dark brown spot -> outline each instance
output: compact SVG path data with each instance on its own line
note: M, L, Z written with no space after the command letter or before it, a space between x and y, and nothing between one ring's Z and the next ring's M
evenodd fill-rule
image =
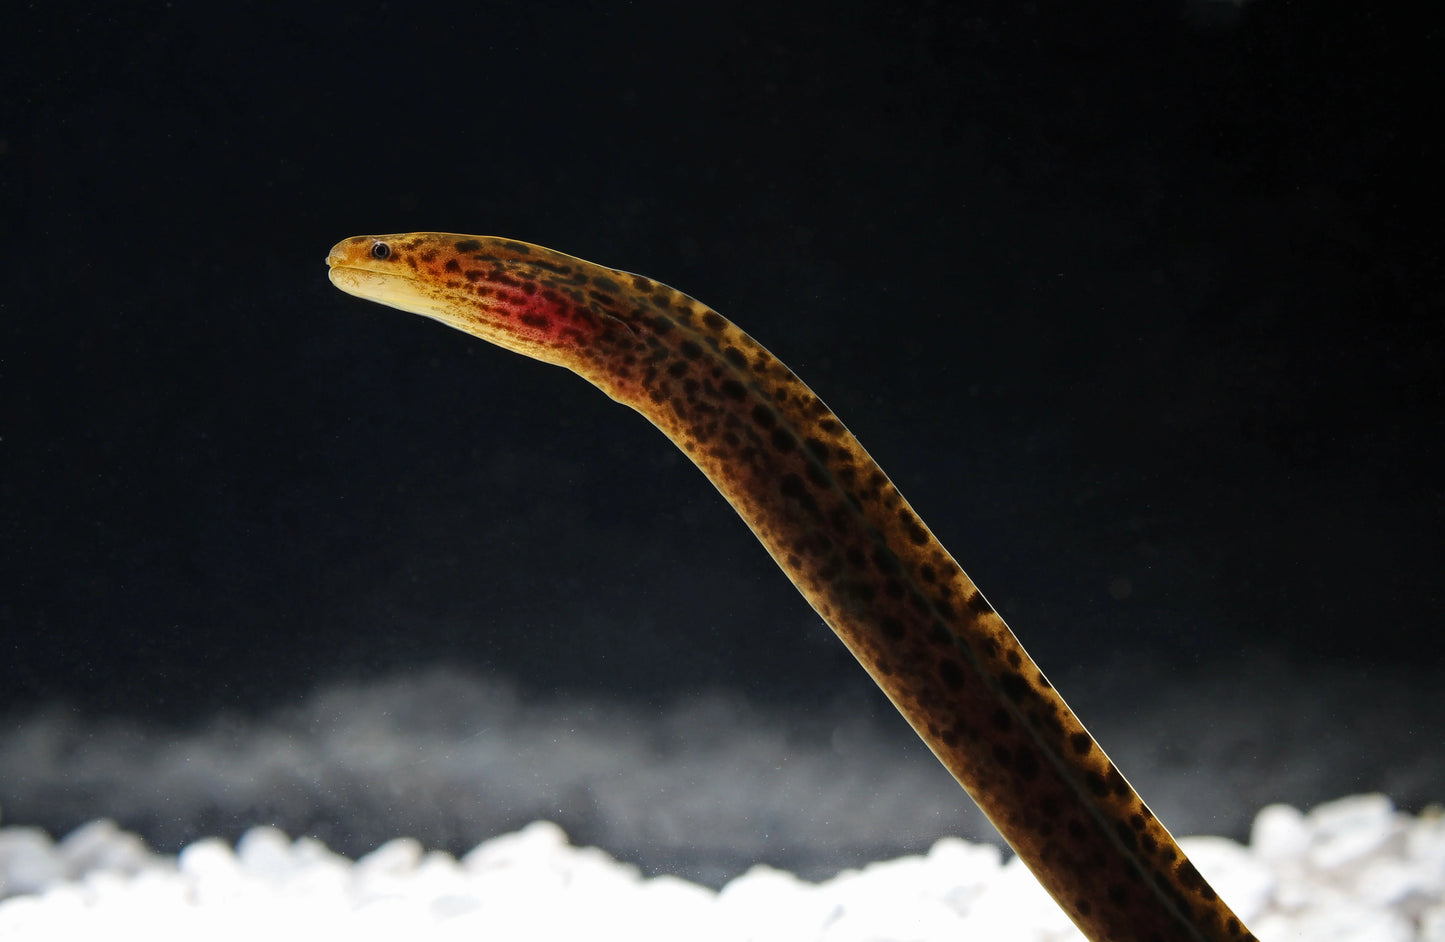
M871 557L874 567L880 572L886 574L895 574L899 572L901 567L897 556L885 546L878 546Z
M1029 690L1027 682L1017 673L1013 671L1004 671L1000 676L1000 684L1006 696L1015 703L1022 699Z
M958 664L951 660L946 659L940 662L938 669L939 676L946 686L955 691L964 685L964 674Z
M970 610L978 614L988 614L993 612L993 609L979 591L975 590L968 600L967 604Z
M772 409L762 404L757 404L752 411L752 417L755 423L764 428L771 428L776 422L776 417Z
M780 492L786 497L794 501L810 515L816 518L821 516L815 500L802 481L796 474L787 474L780 483Z
M1132 790L1123 776L1116 767L1111 764L1108 773L1109 782L1114 792L1117 796L1124 797L1132 794Z
M925 545L928 541L928 534L916 517L908 508L902 508L897 515L909 539L916 545Z
M1025 781L1031 781L1037 777L1039 769L1037 755L1033 750L1025 746L1020 748L1017 754L1015 765L1020 777Z
M1197 870L1191 862L1184 860L1178 866L1175 871L1179 883L1187 889L1198 890L1203 881Z
M560 276L566 276L570 274L570 267L541 259L535 259L532 264L536 267Z
M682 341L682 343L679 348L682 355L688 359L697 359L703 356L703 349L696 343L690 340Z
M727 321L720 315L713 311L709 310L704 313L702 318L704 326L711 331L722 332L726 329Z
M817 556L824 556L830 551L833 545L831 538L826 533L816 530L812 530L804 538L802 543L811 553ZM836 574L836 569L828 569L819 574L825 578L832 579Z
M1072 748L1075 754L1080 755L1087 755L1092 749L1094 744L1090 735L1084 732L1079 732L1071 735L1070 742Z
M455 245L456 250L463 253L468 253L480 251L482 247L481 241L471 239L456 240Z
M461 270L459 262L454 258L452 258L447 260L444 266L445 270L452 273L460 273Z

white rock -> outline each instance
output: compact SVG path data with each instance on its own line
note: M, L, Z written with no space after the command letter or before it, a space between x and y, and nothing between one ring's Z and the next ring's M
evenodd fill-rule
M298 868L293 858L291 841L285 833L273 827L254 827L245 832L236 845L236 854L241 866L250 876L276 883L282 882Z
M1315 834L1314 844L1308 853L1309 862L1316 868L1330 870L1357 863L1372 855L1393 852L1404 845L1404 826L1395 815L1392 803L1384 795L1362 795L1333 802L1314 809L1307 818Z
M537 821L512 834L501 836L481 844L463 856L462 863L466 869L476 871L517 866L528 867L555 861L561 849L569 846L565 832L553 822Z
M1411 822L1406 835L1406 857L1412 864L1423 872L1434 874L1440 878L1440 885L1445 885L1445 813L1438 806L1432 806Z
M356 862L357 873L364 876L384 874L394 876L408 874L415 870L424 855L424 850L419 840L407 837L394 839L385 843Z
M1260 939L1299 939L1311 942L1413 942L1414 932L1410 921L1396 914L1354 904L1348 904L1317 909L1278 922L1269 918L1259 920L1250 927Z
M20 894L36 892L58 881L69 879L69 870L49 836L38 828L22 827L0 829L0 898Z
M1355 881L1358 898L1366 904L1381 908L1392 908L1412 918L1417 917L1438 895L1438 882L1430 875L1397 859L1371 861Z
M240 873L240 866L230 846L224 841L218 838L208 838L193 843L182 849L178 855L177 862L180 872L195 882L214 877L231 877Z
M1083 936L1020 860L1016 857L1009 860L1002 868L998 878L989 884L968 913L967 930L961 937L996 940L1048 939L1052 942L1083 942Z
M440 918L444 914L456 915L476 908L475 882L453 857L441 852L428 852L411 871L392 877L395 892L408 894ZM358 878L354 892L364 892L364 882Z
M1427 910L1421 915L1418 942L1445 942L1445 905L1435 905Z
M1295 808L1284 804L1272 804L1261 810L1256 816L1251 830L1250 845L1256 856L1265 861L1273 862L1304 857L1312 841L1311 831L1302 812Z
M57 849L72 875L79 876L98 870L130 874L138 873L146 869L162 865L162 859L148 850L138 835L122 831L112 820L100 819L77 828L59 842Z
M960 915L966 915L983 892L999 875L1003 866L1002 851L992 844L971 844L956 838L946 838L937 842L927 855L930 892Z
M240 906L259 898L259 885L255 878L246 873L229 844L219 838L208 838L191 844L182 849L178 857L178 868L187 888L193 905L206 908L224 908Z
M766 942L776 940L817 938L823 927L837 919L842 911L836 900L815 886L800 879L791 873L758 864L720 889L717 899L720 917L735 931L737 938Z
M1306 815L1309 825L1319 838L1329 838L1341 832L1354 830L1360 827L1388 822L1394 816L1394 805L1388 797L1377 793L1350 796L1318 805Z

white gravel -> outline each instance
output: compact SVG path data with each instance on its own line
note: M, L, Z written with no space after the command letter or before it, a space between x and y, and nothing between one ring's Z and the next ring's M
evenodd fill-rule
M458 860L409 838L394 839L354 862L309 838L293 840L275 828L254 827L233 846L215 838L191 843L175 857L151 853L138 838L103 820L84 825L58 842L34 827L0 828L0 940L14 941L118 938L143 940L370 939L489 939L766 940L848 942L939 939L1064 940L1081 938L1015 859L1006 862L997 848L947 837L925 854L880 862L817 884L761 865L714 890L671 876L648 877L597 849L572 847L559 827L543 821L481 844ZM1322 805L1305 814L1286 805L1268 806L1256 816L1249 847L1222 838L1187 838L1182 842L1195 863L1261 939L1324 942L1445 942L1445 820L1435 809L1419 816L1399 813L1383 795L1360 795Z

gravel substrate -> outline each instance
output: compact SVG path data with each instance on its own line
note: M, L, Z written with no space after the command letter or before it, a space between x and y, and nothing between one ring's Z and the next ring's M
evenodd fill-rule
M777 869L757 866L716 891L672 876L650 877L596 849L572 847L559 827L544 821L483 843L458 859L407 838L392 840L354 862L310 838L293 840L274 828L252 828L233 846L216 838L194 842L173 857L153 853L136 837L103 820L90 823L56 842L38 828L0 828L0 937L8 941L117 938L156 940L348 939L478 939L777 940L781 942L987 939L996 942L1080 939L1023 868L994 847L951 838L938 841L927 854L882 862L814 884ZM1255 819L1249 847L1216 837L1185 838L1182 844L1200 869L1261 939L1327 942L1445 941L1445 821L1438 812L1403 815L1382 795L1361 795L1325 804L1305 813L1284 805L1267 806Z

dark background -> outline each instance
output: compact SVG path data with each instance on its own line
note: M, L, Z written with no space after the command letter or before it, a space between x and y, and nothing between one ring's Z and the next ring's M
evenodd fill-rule
M731 316L794 368L848 423L1053 675L1100 676L1123 657L1183 675L1238 671L1265 654L1299 670L1442 671L1442 396L1441 180L1431 27L1391 21L1374 5L1180 3L470 4L343 4L272 14L264 6L58 5L10 17L0 89L0 710L61 699L86 712L177 720L292 701L320 682L444 662L504 673L528 686L652 702L715 686L790 705L857 694L870 685L701 476L647 424L569 375L336 291L325 279L325 251L346 235L429 229L512 236L661 279ZM1422 717L1421 749L1439 748L1437 718Z

